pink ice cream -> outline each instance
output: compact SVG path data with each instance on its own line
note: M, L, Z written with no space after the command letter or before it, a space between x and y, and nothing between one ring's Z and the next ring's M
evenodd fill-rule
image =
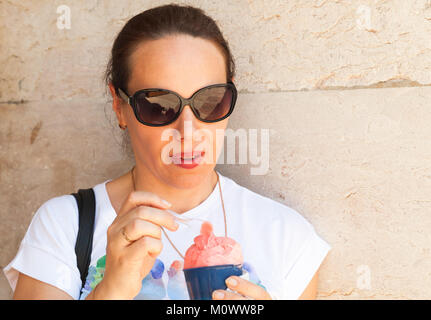
M236 241L228 237L216 237L213 233L213 228L210 222L204 222L201 227L200 234L194 238L194 244L189 247L185 254L184 269L219 265L232 264L242 264L243 262L241 247Z

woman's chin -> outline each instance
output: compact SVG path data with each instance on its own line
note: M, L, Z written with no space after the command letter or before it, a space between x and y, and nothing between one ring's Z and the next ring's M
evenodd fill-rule
M168 171L168 175L166 178L170 184L178 188L193 188L200 184L205 183L206 178L208 178L213 170L214 170L214 166L208 165L200 165L193 168L185 168L176 165L172 165L172 166Z

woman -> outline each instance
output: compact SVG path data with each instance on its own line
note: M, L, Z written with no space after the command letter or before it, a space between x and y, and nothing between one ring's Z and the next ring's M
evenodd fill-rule
M215 171L215 165L222 146L212 138L227 127L228 118L235 105L234 62L227 44L215 22L200 9L172 4L147 10L129 20L115 40L106 74L106 80L113 98L113 109L117 116L120 128L128 130L136 164L132 170L121 177L98 184L94 188L96 200L96 217L91 262L86 282L82 288L74 250L78 226L78 207L72 195L59 196L45 202L35 214L16 256L4 271L13 289L15 299L189 299L182 269L184 254L197 234L202 220L212 222L215 235L226 235L241 244L247 278L233 276L227 279L228 290L213 291L213 299L315 299L319 267L331 247L318 236L311 225L296 211L282 204L253 192ZM197 218L190 225L178 224L178 219L169 210L176 212L182 218ZM205 132L199 143L193 132ZM195 95L192 103L183 99ZM170 140L165 138L168 132L173 133Z

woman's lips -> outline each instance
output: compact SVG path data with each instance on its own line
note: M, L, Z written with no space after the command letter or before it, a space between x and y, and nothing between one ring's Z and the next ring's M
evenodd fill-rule
M205 152L203 151L195 151L191 152L184 152L175 154L172 156L173 162L174 164L186 169L191 169L199 165L205 154Z

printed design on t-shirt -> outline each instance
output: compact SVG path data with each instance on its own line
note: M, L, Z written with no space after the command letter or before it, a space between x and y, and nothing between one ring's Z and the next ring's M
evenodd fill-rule
M167 270L168 278L167 289L168 297L173 300L188 300L189 297L185 281L184 274L182 271L183 267L183 262L176 260L172 262L172 263L168 271Z
M166 290L162 279L163 273L165 269L164 265L162 261L158 259L156 259L152 269L148 274L142 281L142 286L140 291L134 299L139 300L159 300L163 299L166 295Z
M182 271L184 263L179 260L173 261L169 269L165 271L165 266L163 262L157 258L151 270L148 274L142 281L142 286L140 291L134 300L159 300L168 298L174 300L188 300L189 296L184 275ZM90 266L86 280L80 299L84 299L97 285L103 278L105 269L106 255L98 259L95 266ZM266 289L262 283L252 265L247 262L243 262L243 269L244 273L241 277ZM164 285L167 280L167 286Z

